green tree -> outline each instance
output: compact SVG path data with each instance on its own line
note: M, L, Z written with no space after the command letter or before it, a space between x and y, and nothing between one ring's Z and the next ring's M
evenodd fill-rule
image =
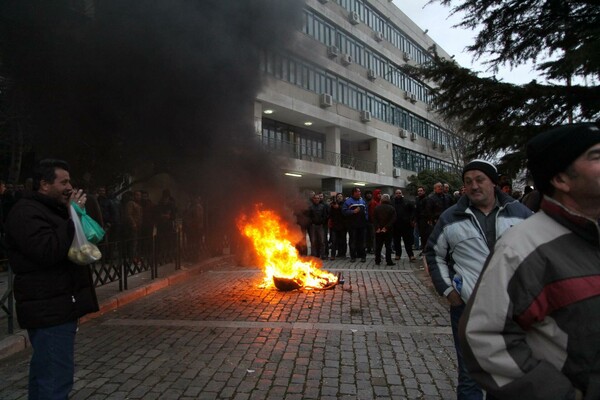
M463 12L465 16L458 26L479 31L473 44L467 48L477 59L488 57L487 65L493 73L502 65L516 66L531 62L545 83L534 80L521 86L484 77L440 56L432 48L432 62L422 67L406 67L407 72L418 78L431 81L436 85L434 105L446 120L458 123L458 129L472 136L467 153L468 158L502 155L500 169L513 176L524 164L524 147L531 137L553 125L583 121L596 121L600 115L600 8L598 1L546 0L497 1L493 0L430 0L451 7L452 13Z
M446 172L439 170L424 170L415 175L409 176L408 180L410 183L406 186L410 195L416 195L418 186L423 186L428 194L433 190L433 185L438 182L447 183L450 185L451 191L458 190L462 184L462 178L459 174Z

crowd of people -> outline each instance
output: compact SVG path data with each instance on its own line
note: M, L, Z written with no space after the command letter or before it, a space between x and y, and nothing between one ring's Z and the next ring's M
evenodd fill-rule
M417 261L414 251L420 249L420 243L426 243L429 235L442 212L456 202L464 188L455 195L451 194L448 183L437 182L433 187L433 191L429 195L423 186L418 187L416 201L411 201L403 195L402 189L398 188L391 194L384 194L381 189L368 190L363 193L359 187L353 188L349 196L339 193L326 197L324 193L310 192L308 196L308 205L297 213L297 221L302 230L304 240L308 235L308 241L303 241L297 245L300 254L308 255L308 243L310 243L310 255L325 260L332 260L349 256L352 262L359 260L366 263L366 254L374 254L378 264L383 246L394 255L394 260L400 260L404 248L407 256L412 263ZM395 264L392 259L386 257L386 262L390 265Z

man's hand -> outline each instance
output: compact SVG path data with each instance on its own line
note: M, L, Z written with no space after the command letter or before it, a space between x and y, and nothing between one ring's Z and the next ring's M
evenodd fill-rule
M87 198L85 193L81 189L77 190L74 189L71 193L70 200L77 204L82 210L85 206L85 205Z
M447 299L451 306L456 307L461 305L464 304L464 303L458 292L456 290L452 290L447 296Z

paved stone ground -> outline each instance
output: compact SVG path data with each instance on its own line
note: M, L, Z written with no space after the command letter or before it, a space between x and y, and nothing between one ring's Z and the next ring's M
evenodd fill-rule
M345 283L330 290L282 292L259 287L263 277L260 270L231 265L197 275L182 283L160 290L81 325L77 338L75 387L71 399L451 399L455 398L455 357L447 307L433 291L425 273L405 260L392 267L375 265L371 255L366 263L351 263L347 260L326 261L324 269L344 275ZM27 372L30 349L0 361L0 399L26 399Z

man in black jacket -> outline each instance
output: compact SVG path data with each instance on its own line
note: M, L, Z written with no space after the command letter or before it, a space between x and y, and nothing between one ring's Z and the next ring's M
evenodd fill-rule
M396 189L394 195L394 205L397 215L393 231L393 238L394 248L396 256L395 259L398 260L401 258L402 250L402 242L403 240L407 255L411 262L415 262L416 258L412 248L414 240L413 229L414 231L413 223L415 216L415 208L413 203L405 199L400 189Z
M27 330L33 350L29 374L29 399L66 399L73 386L74 364L74 344L78 318L88 313L98 311L98 303L89 266L79 266L68 260L68 252L74 238L74 226L67 209L72 200L83 208L87 197L81 190L75 191L71 185L68 163L58 160L41 160L33 179L33 191L24 193L8 214L6 222L6 237L10 264L15 274L13 286L18 320L21 327Z

